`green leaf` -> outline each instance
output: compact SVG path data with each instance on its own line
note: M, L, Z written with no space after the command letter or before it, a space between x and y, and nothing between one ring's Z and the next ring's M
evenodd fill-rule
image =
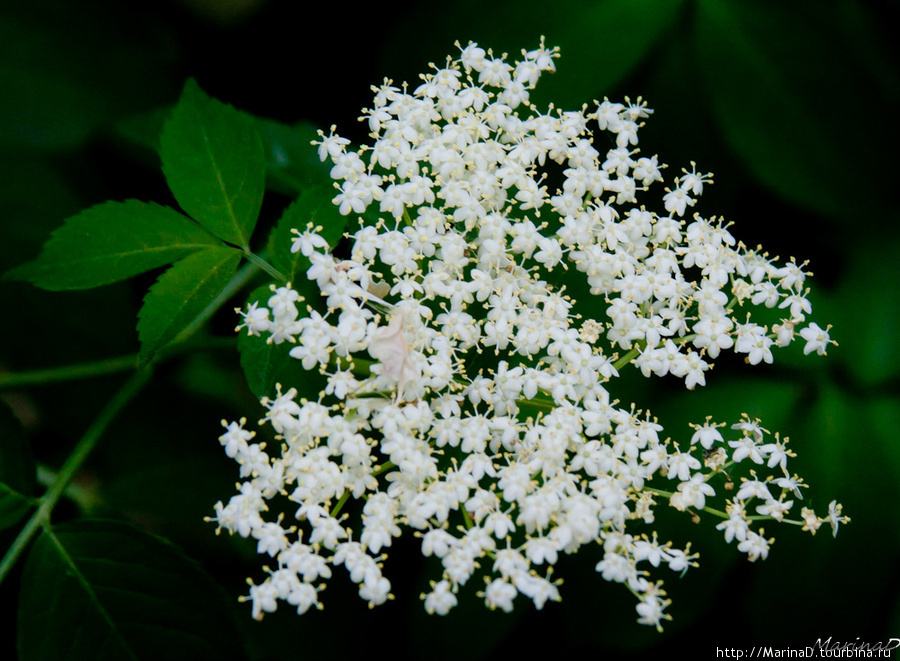
M290 368L294 367L293 362L300 366L299 361L295 361L289 356L289 352L293 345L284 343L279 345L267 343L265 337L252 336L244 332L239 335L238 344L241 366L246 377L248 387L255 397L260 398L265 396L274 397L276 392L276 384L281 383L287 386L285 375Z
M176 263L165 272L149 290L139 313L138 331L141 344L140 357L141 362L148 362L156 353L190 327L223 290L236 270L242 253L235 249L227 247L212 247L196 253Z
M508 61L520 58L521 49L536 49L543 34L547 47L560 47L562 57L556 73L543 75L531 99L541 108L551 101L558 108L576 107L609 93L646 60L667 30L674 29L684 0L557 0L549 12L545 2L522 0L515 2L484 2L480 0L457 0L453 12L447 12L435 21L433 6L421 2L400 18L387 46L384 67L396 79L413 83L423 61L441 61L448 54L447 47L456 40L463 44L471 40L499 56L505 51L509 54ZM410 34L418 35L416 39L409 39Z
M154 168L159 167L159 160L160 140L163 128L173 111L174 106L168 105L132 115L117 122L114 128L114 136L122 141L124 146L138 149L140 157L152 156L152 163Z
M241 365L247 380L248 387L255 397L260 398L264 396L274 397L276 390L276 384L281 383L285 391L292 386L296 387L318 376L303 369L300 361L290 357L289 352L294 345L286 342L279 344L267 343L267 336L251 336L243 328L238 337L238 347ZM247 298L247 304L258 303L264 307L272 294L268 285L257 287ZM301 302L299 309L303 310Z
M263 144L267 171L268 187L281 193L293 195L311 185L331 183L330 172L331 165L330 161L324 163L319 159L316 148L310 142L318 139L317 128L308 122L301 122L294 125L286 125L274 120L252 117Z
M27 280L42 288L55 291L92 288L127 278L173 262L201 249L217 245L218 241L190 219L170 208L134 200L122 202L108 202L97 205L69 218L51 235L39 257L8 272L3 279Z
M226 597L201 567L168 542L120 522L81 520L49 528L38 538L29 553L22 581L18 624L20 661L138 660L181 659L246 659Z
M773 432L792 433L786 426L790 423L793 410L802 395L803 387L800 383L747 372L742 375L728 374L718 374L713 370L706 375L707 386L690 391L683 390L673 393L666 391L664 401L652 404L652 410L664 423L667 431L678 443L690 438L692 432L688 427L689 423L701 424L706 416L711 416L715 422L726 422L729 426L739 421L743 413L760 419L763 427Z
M240 112L252 121L261 140L266 165L266 188L292 196L308 187L317 184L331 184L330 171L332 163L320 161L316 148L311 143L319 138L317 126L307 122L287 125L272 119L257 117L248 113ZM154 159L158 156L161 130L172 111L170 107L163 109L156 109L129 117L116 124L116 135L130 146L152 151Z
M571 8L573 15L548 35L548 46L560 45L562 57L556 74L542 77L533 95L540 108L550 102L562 108L576 107L595 98L608 94L627 77L649 56L664 33L674 28L683 0L603 0L589 3L575 2ZM544 11L538 12L543 20Z
M828 358L841 360L855 379L865 385L881 384L900 375L900 347L896 341L900 324L900 264L897 259L900 241L885 236L853 247L848 265L834 298L835 303L831 312L822 315L820 325L833 324L830 335L839 345L828 349Z
M870 185L868 170L848 164L883 162L883 148L878 141L862 141L851 131L847 131L846 110L838 99L870 97L870 89L862 84L857 53L841 39L830 15L818 3L802 2L780 3L703 0L697 3L695 34L699 69L705 79L713 113L727 143L735 151L758 181L786 200L827 216L858 219L867 217L862 211L886 207L887 191ZM884 139L892 143L892 129L886 126L880 131L875 118L868 128L869 135L884 135Z
M34 460L20 423L14 416L5 403L0 403L0 530L14 525L34 504L31 498L35 487L35 469Z
M161 138L160 155L168 185L182 209L219 238L246 249L259 214L265 186L265 160L261 140L251 119L233 108L207 96L193 80L188 80L171 117L164 126Z
M900 402L897 397L887 394L867 398L855 411L855 415L868 421L872 431L871 439L873 447L871 452L867 452L861 466L852 474L865 487L860 490L864 495L863 503L873 516L885 522L883 535L894 540L893 549L900 541L900 509L890 508L891 512L881 511L879 504L885 502L896 502L900 496L900 482L895 478L900 470L900 445L897 441L897 431L900 427ZM844 480L848 482L852 479L848 476Z
M328 243L332 251L341 238L349 216L340 215L337 207L332 201L337 192L331 185L314 185L303 190L299 197L286 209L270 237L268 247L270 257L274 265L298 288L306 281L305 272L310 266L309 260L299 252L291 253L292 241L297 236L290 231L295 228L304 231L308 224L322 227L320 234ZM318 290L300 293L318 295Z
M832 379L826 378L818 381L815 401L805 407L802 432L792 439L793 450L799 454L795 463L805 465L802 475L816 490L820 498L834 498L847 492L846 481L856 471L863 458L858 451L858 440L861 436L871 443L871 426L860 414L865 408L861 402L841 389ZM821 511L828 501L815 500L817 511ZM864 463L871 460L872 453L866 450ZM879 457L881 466L887 464Z

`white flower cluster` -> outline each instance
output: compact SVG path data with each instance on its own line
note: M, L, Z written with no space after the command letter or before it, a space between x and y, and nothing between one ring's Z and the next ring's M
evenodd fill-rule
M274 343L291 342L290 356L328 376L325 390L304 399L294 386L262 402L278 446L256 443L244 421L228 423L219 441L240 466L239 493L214 509L217 526L258 541L258 552L273 559L266 580L249 588L255 618L275 610L280 599L303 612L320 605L319 594L335 567L343 565L371 606L390 598L390 584L382 571L386 551L405 528L421 538L422 554L440 558L442 574L423 597L427 612L444 614L456 605L460 589L477 574L486 582L479 594L490 608L511 609L519 593L540 607L561 597L552 569L560 555L599 544L597 571L607 581L623 583L637 598L638 622L660 627L669 601L649 570L664 565L679 574L695 564L696 555L632 530L652 524L658 499L695 516L705 511L751 560L766 557L771 541L754 524L761 519L795 523L814 533L825 520L835 528L847 520L835 502L824 519L807 509L791 520L803 482L789 472L786 442L746 416L723 435L719 423L698 424L687 448L662 436L663 428L646 412L618 407L607 387L630 362L646 376L675 375L689 388L704 385L712 361L724 350L745 354L749 363L772 362L772 347L789 345L809 311L802 268L793 262L778 266L764 254L737 243L721 220L681 219L711 179L691 168L664 190L656 213L637 200L663 178L658 159L638 156L638 128L651 111L642 103L604 101L577 111L539 113L528 97L542 72L553 71L556 52L541 46L514 64L470 44L411 93L385 82L365 115L375 144L356 151L333 132L318 143L321 159L331 159L341 213L362 216L342 258L334 254L313 226L299 231L292 247L311 261L307 276L321 291L318 313L289 286L272 287L272 298L243 312L242 330ZM736 304L785 309L784 319L770 328L737 315ZM823 353L831 342L827 330L810 323L799 331L807 352ZM558 283L586 278L589 300L574 301ZM353 517L343 510L350 499L360 504ZM748 468L730 499L737 471Z

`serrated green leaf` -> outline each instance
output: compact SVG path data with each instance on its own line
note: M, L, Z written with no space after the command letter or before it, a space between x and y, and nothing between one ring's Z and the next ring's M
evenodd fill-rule
M294 345L285 342L280 344L268 343L266 336L253 336L242 330L238 338L238 347L241 365L251 392L258 398L265 396L274 397L277 383L284 384L286 390L290 387L295 387L316 376L302 369L301 362L290 357L289 352ZM265 306L272 293L266 284L254 290L247 298L247 305L255 303Z
M30 448L26 440L20 423L14 416L5 403L0 402L0 530L13 525L35 504L31 498L35 487L35 464Z
M332 183L329 175L332 163L320 161L316 148L311 143L319 138L317 126L307 122L287 125L272 119L257 117L248 113L240 112L252 121L261 139L266 167L266 188L292 196L312 185ZM116 125L116 134L129 144L152 151L155 158L158 153L162 128L174 109L170 108L156 109L126 118Z
M212 303L225 287L236 270L242 253L235 249L227 247L212 247L196 253L176 263L166 271L150 289L144 299L144 303L139 313L138 331L141 344L140 357L141 362L147 362L164 346L175 339Z
M39 257L6 273L4 279L29 281L42 288L55 291L92 288L124 279L173 262L198 250L218 245L218 241L205 230L185 216L170 208L134 200L122 202L108 202L97 205L69 218L49 239Z
M315 227L322 227L320 234L328 243L332 250L341 239L348 217L340 214L337 206L331 202L337 192L329 185L314 185L303 190L298 198L286 209L271 235L268 247L270 257L273 263L297 288L306 280L305 273L310 265L309 260L299 252L291 252L293 241L296 236L291 229L305 230L310 223Z
M226 599L211 578L194 562L169 542L122 523L109 521L81 520L57 526L39 536L29 553L22 580L18 624L20 661L73 661L187 659L240 659L247 658Z
M258 217L264 192L266 165L261 140L252 120L232 107L207 96L193 80L189 80L171 117L164 126L160 142L160 156L168 185L182 209L218 237L246 249Z

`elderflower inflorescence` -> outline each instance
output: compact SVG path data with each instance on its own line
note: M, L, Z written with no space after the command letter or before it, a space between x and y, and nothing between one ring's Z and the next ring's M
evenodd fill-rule
M356 151L333 131L316 142L321 160L331 160L340 212L359 220L339 258L313 226L297 230L292 249L310 260L306 276L322 295L302 310L300 295L289 286L273 287L266 306L255 304L245 310L239 330L294 345L289 355L327 377L326 389L307 400L290 384L262 402L278 446L256 443L244 420L228 423L219 441L240 466L239 493L214 508L218 527L257 540L259 553L270 558L266 578L248 592L255 618L286 601L300 613L321 605L319 594L340 564L373 606L392 597L382 566L393 540L412 528L424 555L439 558L443 570L423 597L427 612L444 614L457 605L460 589L478 573L486 583L478 593L489 607L509 611L521 593L539 608L562 597L552 569L559 556L594 546L601 578L623 584L637 597L638 622L660 627L669 602L655 573L662 565L679 574L696 565L696 554L631 530L653 524L656 503L717 517L725 538L754 560L766 557L772 541L757 524L760 519L795 523L814 533L824 521L835 529L848 520L834 502L824 518L795 505L805 484L788 470L787 441L746 416L730 425L705 420L684 445L663 437L663 427L646 412L617 405L608 388L630 362L646 377L673 375L691 389L704 385L713 360L724 350L743 354L749 363L773 362L772 349L790 344L798 327L807 352L825 353L829 331L805 322L810 310L802 265L782 264L736 242L721 219L681 219L711 181L710 175L684 170L654 203L643 199L662 185L664 165L637 152L638 129L651 112L641 100L541 113L528 100L541 74L553 70L557 52L542 45L513 64L471 43L411 93L386 81L365 114L374 144ZM783 309L784 319L769 329L734 307ZM558 282L562 271L587 282L580 302L565 294ZM342 513L348 500L359 502L360 514Z

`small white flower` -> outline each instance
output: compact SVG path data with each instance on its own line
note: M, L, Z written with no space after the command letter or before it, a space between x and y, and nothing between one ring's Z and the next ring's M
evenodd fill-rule
M800 335L806 342L804 349L804 354L808 354L814 351L820 355L825 355L828 344L833 343L829 336L828 329L822 329L816 323L812 323L800 331Z
M836 537L839 525L849 523L850 521L849 517L842 516L842 505L837 503L836 501L832 501L829 505L829 510L827 520L832 527L834 536Z
M315 228L310 227L303 233L296 229L291 231L298 236L292 241L291 252L295 253L299 252L308 258L312 253L318 249L328 250L328 245L324 238L317 233L323 229L320 227Z

